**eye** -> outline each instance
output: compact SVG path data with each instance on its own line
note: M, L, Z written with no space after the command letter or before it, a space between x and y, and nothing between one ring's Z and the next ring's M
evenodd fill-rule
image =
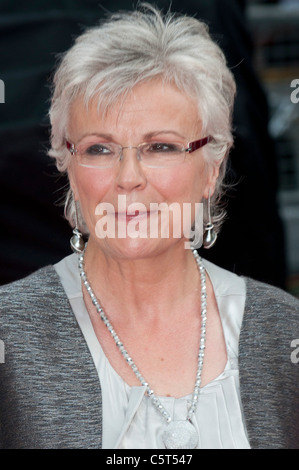
M94 143L92 144L88 144L84 146L83 153L84 154L88 156L95 156L108 155L113 154L113 149L108 145L103 144L99 143Z
M146 150L147 153L180 153L182 150L182 146L178 144L174 143L158 142L154 142L156 143L151 143L147 145Z

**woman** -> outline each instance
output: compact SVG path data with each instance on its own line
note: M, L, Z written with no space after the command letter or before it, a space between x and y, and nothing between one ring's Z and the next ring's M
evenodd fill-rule
M217 206L228 152L232 144L231 119L235 85L222 53L209 36L206 26L193 18L165 16L148 6L143 11L115 15L101 25L84 33L62 59L55 76L51 109L52 137L50 155L56 159L58 169L69 174L70 188L66 201L66 215L74 229L71 245L76 253L20 281L2 288L1 338L5 345L5 363L1 365L1 447L13 448L290 448L298 446L296 387L298 368L291 360L291 341L296 337L298 301L278 289L237 276L201 259L188 244L191 235L195 246L199 240L201 208L204 201L204 246L208 248L215 242L223 214ZM89 240L84 247L82 233Z

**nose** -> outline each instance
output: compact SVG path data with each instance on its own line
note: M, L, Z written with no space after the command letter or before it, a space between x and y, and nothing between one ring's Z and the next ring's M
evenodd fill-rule
M117 167L117 173L116 180L117 186L119 191L124 192L129 192L133 190L139 189L143 189L146 185L146 178L141 164L137 147L124 147L121 154L119 163Z

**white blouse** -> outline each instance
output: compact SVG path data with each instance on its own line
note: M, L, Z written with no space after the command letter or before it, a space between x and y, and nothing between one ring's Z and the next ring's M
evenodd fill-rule
M145 393L145 386L128 386L112 367L104 353L94 331L84 303L79 272L77 254L72 254L56 264L55 268L60 278L72 308L90 351L101 382L103 410L103 448L110 449L164 449L161 436L165 428L165 421ZM238 342L245 302L245 283L242 278L204 260L204 264L211 280L214 290L222 323L227 350L228 359L224 371L215 379L202 388L193 422L197 429L199 436L198 448L209 449L250 449L246 431L239 391L238 356ZM158 397L174 420L185 420L192 395L180 398Z

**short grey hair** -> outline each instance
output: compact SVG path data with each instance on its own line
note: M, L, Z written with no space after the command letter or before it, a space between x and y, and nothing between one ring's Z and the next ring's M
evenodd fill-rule
M49 113L52 129L49 155L55 158L57 167L60 172L67 172L71 157L65 145L70 105L78 96L82 97L87 105L96 96L100 107L107 110L119 99L126 96L136 85L159 77L166 83L173 83L182 91L195 99L198 105L198 111L203 127L203 135L212 135L215 141L202 149L206 160L212 164L223 160L215 191L211 199L212 216L216 231L220 228L225 212L219 203L223 189L223 179L225 174L226 156L233 143L231 128L232 124L232 113L236 88L233 76L227 66L225 57L218 45L212 39L205 23L194 18L169 12L164 15L150 4L142 4L136 11L115 13L95 27L90 28L77 38L74 44L62 57L54 77L52 99ZM71 225L75 226L75 203L70 187L65 200L65 215ZM88 232L78 207L79 228L84 232Z

